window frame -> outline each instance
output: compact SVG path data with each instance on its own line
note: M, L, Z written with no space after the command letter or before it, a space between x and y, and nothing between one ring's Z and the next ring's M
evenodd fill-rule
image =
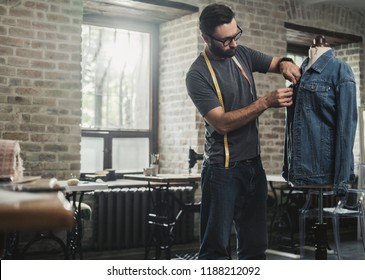
M141 22L130 18L126 19L120 17L89 14L85 14L83 18L83 24L93 25L102 27L117 28L140 32L145 32L150 34L151 42L151 58L150 73L151 77L150 94L150 118L149 129L144 130L140 129L101 129L83 128L81 125L81 137L96 137L104 139L103 158L103 169L112 169L112 142L113 138L136 138L140 137L149 139L149 147L150 153L158 153L158 91L159 49L159 27L157 24Z

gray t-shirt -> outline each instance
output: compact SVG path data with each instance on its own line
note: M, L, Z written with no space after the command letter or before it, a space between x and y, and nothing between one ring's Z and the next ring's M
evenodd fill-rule
M267 73L273 57L241 45L236 48L236 57L246 73L250 81L251 85L247 81L234 61L230 58L219 60L210 59L213 68L222 94L226 113L247 106L257 99L255 85L252 73L255 72ZM189 95L202 116L220 105L212 78L202 54L192 64L186 76L186 84ZM230 162L234 162L243 160L253 158L259 155L259 137L255 120L248 124L234 131L228 133L228 138L230 158ZM224 163L225 156L223 135L219 135L206 121L205 126L206 126L204 154L205 159L211 164L218 163Z

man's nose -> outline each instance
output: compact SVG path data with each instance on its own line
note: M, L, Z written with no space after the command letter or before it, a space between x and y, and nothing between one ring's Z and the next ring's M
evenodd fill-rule
M237 43L235 39L232 39L232 40L229 44L230 47L236 47L237 45Z

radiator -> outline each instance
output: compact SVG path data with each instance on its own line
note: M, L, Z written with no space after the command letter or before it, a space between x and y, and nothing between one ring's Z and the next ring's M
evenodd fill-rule
M148 230L147 216L150 211L152 203L149 194L148 188L135 188L119 188L96 191L94 192L93 201L94 207L92 216L93 226L93 242L95 250L110 250L128 248L136 248L145 246ZM194 213L186 213L180 217L176 225L176 238L175 243L180 244L194 241ZM177 199L184 203L192 203L194 200L194 189L191 187L170 187L169 192ZM173 202L172 196L169 196L169 204L172 205L173 210L171 214L175 216L180 209L179 205ZM156 191L152 191L150 195L155 198Z

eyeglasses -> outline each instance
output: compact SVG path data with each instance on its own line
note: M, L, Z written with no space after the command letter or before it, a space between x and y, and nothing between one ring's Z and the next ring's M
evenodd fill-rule
M241 36L243 32L241 28L237 25L238 30L239 30L235 36L231 37L227 37L224 39L218 39L211 35L207 34L209 37L213 39L222 43L225 47L229 45L233 40L237 41Z

